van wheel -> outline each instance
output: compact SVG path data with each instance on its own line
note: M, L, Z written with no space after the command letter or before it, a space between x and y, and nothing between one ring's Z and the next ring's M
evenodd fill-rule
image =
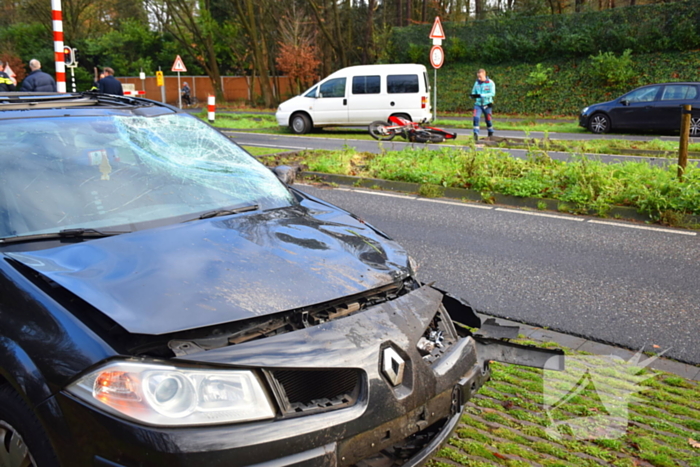
M695 117L691 119L690 128L690 136L697 137L695 136L700 136L700 117Z
M412 120L410 115L404 113L398 113L400 114L395 114L391 115L394 116L402 118L412 122L414 120Z
M20 397L8 384L0 386L0 465L12 467L35 466L58 466L58 462L46 434L33 413Z
M309 117L301 113L293 115L290 124L290 128L293 133L298 134L304 134L310 131L311 127L311 123Z

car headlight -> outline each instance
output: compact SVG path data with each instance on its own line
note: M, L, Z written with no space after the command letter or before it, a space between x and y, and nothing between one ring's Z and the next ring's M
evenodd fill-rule
M275 414L273 407L256 375L250 370L204 370L145 363L121 362L111 362L79 379L66 388L69 392L94 406L115 414L151 425L166 426L201 425L231 423L273 418Z
M582 111L581 113L584 115L586 115L589 109L589 107L585 107Z

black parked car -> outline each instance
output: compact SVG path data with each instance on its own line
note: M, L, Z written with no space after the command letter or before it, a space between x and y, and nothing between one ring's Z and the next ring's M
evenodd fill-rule
M562 353L513 345L500 339L516 335L518 330L481 322L467 303L417 279L407 253L388 236L349 213L282 183L293 171L277 168L271 171L211 126L175 108L147 100L87 93L83 94L0 94L0 436L0 460L12 466L240 466L245 465L314 466L423 464L451 434L465 403L488 378L490 359L542 367L549 358L562 366ZM466 327L481 328L477 336Z
M680 132L682 107L689 104L692 108L690 131L690 136L700 136L700 82L675 82L674 83L652 84L635 89L612 101L592 105L583 109L579 117L579 125L595 133L605 133L611 130L622 130L645 131L664 133Z

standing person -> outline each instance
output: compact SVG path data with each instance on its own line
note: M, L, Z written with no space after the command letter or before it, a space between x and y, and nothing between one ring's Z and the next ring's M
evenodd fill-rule
M123 96L123 90L121 82L117 80L114 76L114 70L109 67L104 67L103 71L104 77L99 80L98 84L99 92L101 93L117 95Z
M0 92L15 91L15 86L11 78L5 71L5 63L0 59Z
M35 59L29 61L29 67L32 71L30 73L23 81L20 91L27 92L57 92L56 82L50 75L42 71L41 70L41 63Z
M94 80L92 86L89 91L94 92L99 90L99 81L104 78L105 74L102 72L98 72L98 68L94 66Z
M488 78L484 69L479 69L477 73L477 79L471 91L471 97L475 99L473 118L473 124L474 140L478 142L480 117L484 113L487 124L488 137L491 137L494 133L492 117L493 98L496 92L496 86L494 81Z
M188 106L192 105L191 104L191 91L188 82L184 82L183 85L181 92L183 102Z

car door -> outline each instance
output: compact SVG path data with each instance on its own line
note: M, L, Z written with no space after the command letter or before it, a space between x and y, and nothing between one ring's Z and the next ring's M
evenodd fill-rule
M330 79L320 84L318 94L313 104L312 115L315 125L334 124L347 124L348 120L348 109L346 93L346 87L347 77Z
M653 85L636 89L618 99L618 104L610 110L611 117L614 128L640 130L645 130L654 129L658 124L655 120L654 111L654 104L659 93L662 87L661 85Z
M656 104L655 110L659 123L659 129L663 130L680 131L682 106L688 104L693 104L697 105L698 94L698 90L696 85L685 83L679 83L675 84L668 84L664 86L659 99Z

